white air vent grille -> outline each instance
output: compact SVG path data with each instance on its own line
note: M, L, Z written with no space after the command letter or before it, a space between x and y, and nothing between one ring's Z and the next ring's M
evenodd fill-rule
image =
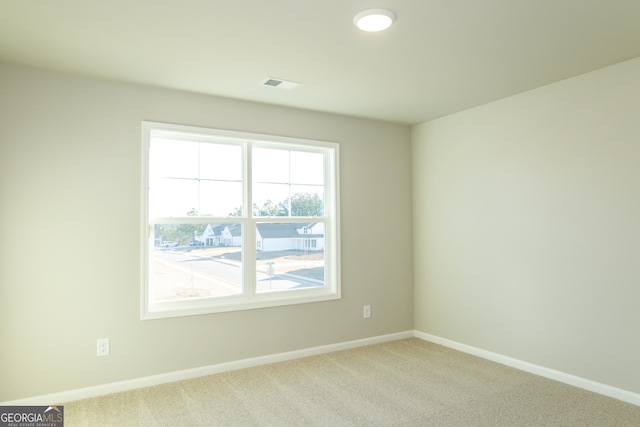
M300 83L272 77L268 77L260 82L260 85L270 87L286 90L292 90L296 88L302 84Z

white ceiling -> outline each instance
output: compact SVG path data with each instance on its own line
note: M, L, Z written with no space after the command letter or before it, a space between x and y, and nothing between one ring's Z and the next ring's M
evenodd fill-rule
M640 56L640 0L239 0L0 0L0 62L22 65L268 103L410 124L415 124L596 69ZM366 8L389 8L397 14L397 22L383 33L363 33L352 24L353 15ZM298 89L287 91L258 85L265 77L276 77L303 83Z

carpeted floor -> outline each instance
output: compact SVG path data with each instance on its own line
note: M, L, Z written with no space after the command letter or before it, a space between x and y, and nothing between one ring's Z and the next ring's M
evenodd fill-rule
M403 340L215 375L65 404L65 426L186 426L432 426L640 426L640 407L540 377L418 339Z

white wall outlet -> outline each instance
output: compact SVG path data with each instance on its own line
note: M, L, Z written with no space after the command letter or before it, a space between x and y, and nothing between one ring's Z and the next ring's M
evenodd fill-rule
M363 318L370 318L371 316L371 307L370 305L366 305L364 306L363 307Z
M110 354L110 343L109 338L105 338L101 339L97 339L97 356L106 356Z

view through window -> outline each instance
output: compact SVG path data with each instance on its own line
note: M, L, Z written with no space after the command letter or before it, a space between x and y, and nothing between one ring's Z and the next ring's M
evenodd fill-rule
M143 318L196 314L339 298L337 196L337 144L144 122L143 127L144 151L147 169L145 187L145 227L148 231L144 238Z

